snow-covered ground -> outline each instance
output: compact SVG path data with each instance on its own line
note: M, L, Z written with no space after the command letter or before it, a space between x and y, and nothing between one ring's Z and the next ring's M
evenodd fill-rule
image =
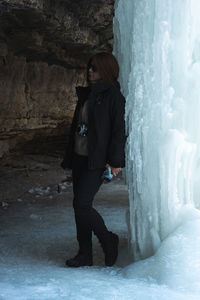
M7 300L58 300L62 299L67 300L113 300L182 299L200 299L199 287L200 277L200 264L198 260L199 251L200 223L198 219L186 222L184 226L180 227L173 235L164 241L154 257L132 264L129 257L127 247L127 236L126 213L128 206L126 187L120 179L111 183L103 185L96 198L95 205L104 217L106 223L110 229L118 233L120 237L120 252L118 260L114 267L104 267L102 249L94 236L94 266L75 269L65 267L65 260L75 254L77 250L73 212L71 205L72 197L72 189L70 185L61 185L59 193L47 187L35 186L28 192L36 198L29 203L20 200L5 207L1 207L0 258L0 300ZM187 238L187 230L190 233Z

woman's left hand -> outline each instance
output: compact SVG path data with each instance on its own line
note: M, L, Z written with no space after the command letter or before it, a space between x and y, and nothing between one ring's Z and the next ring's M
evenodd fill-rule
M117 174L120 173L122 170L122 168L114 168L110 166L111 170L111 173L115 176L119 175Z

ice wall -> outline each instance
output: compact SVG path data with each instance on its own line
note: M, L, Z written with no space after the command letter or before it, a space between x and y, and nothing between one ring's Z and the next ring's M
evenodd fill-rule
M167 237L172 231L186 219L192 216L191 211L200 208L200 20L199 16L200 6L200 0L116 0L115 5L114 32L115 37L114 52L119 61L121 70L120 79L122 90L127 99L126 112L127 133L129 134L127 145L127 179L129 187L130 203L130 243L134 259L144 258L153 254L159 246L161 241Z

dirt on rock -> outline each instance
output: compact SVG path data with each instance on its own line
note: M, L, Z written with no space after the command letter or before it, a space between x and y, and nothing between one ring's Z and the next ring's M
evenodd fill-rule
M4 209L8 206L13 202L31 202L36 200L34 199L47 198L51 199L57 194L68 187L72 186L71 170L63 170L60 166L62 159L61 155L53 154L44 155L38 154L39 155L34 154L32 155L25 155L16 157L1 163L0 168L0 204Z

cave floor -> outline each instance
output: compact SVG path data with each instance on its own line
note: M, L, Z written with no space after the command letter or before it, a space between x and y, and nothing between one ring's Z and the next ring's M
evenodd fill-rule
M127 188L122 177L118 177L110 183L103 184L95 200L95 206L102 215L109 229L119 234L120 238L120 253L116 265L112 268L104 267L104 259L102 250L95 236L93 238L94 266L75 269L65 267L65 260L77 253L77 246L75 232L75 227L72 206L72 190L71 175L69 171L65 171L60 168L60 158L56 156L29 155L6 163L1 168L0 178L1 202L0 212L1 224L0 238L1 242L0 253L0 299L67 299L123 299L123 291L126 287L119 287L119 282L122 278L117 276L121 268L129 263L127 236L126 214L128 207L128 195Z
M192 228L190 222L186 227L181 228L165 241L163 245L155 256L132 264L128 249L128 232L126 218L128 207L128 195L127 188L122 177L118 177L108 184L103 184L96 197L94 205L102 215L108 228L118 234L120 238L119 249L119 255L116 264L112 267L105 267L103 253L97 239L93 236L93 244L94 266L90 267L74 268L65 267L65 261L77 252L76 236L72 204L72 191L71 174L59 167L61 159L59 155L28 155L8 162L0 165L0 296L0 300L151 300L170 300L199 300L199 268L199 250L197 238L199 234L199 226L198 219ZM174 239L178 241L178 245L173 243ZM189 235L185 234L189 231Z

